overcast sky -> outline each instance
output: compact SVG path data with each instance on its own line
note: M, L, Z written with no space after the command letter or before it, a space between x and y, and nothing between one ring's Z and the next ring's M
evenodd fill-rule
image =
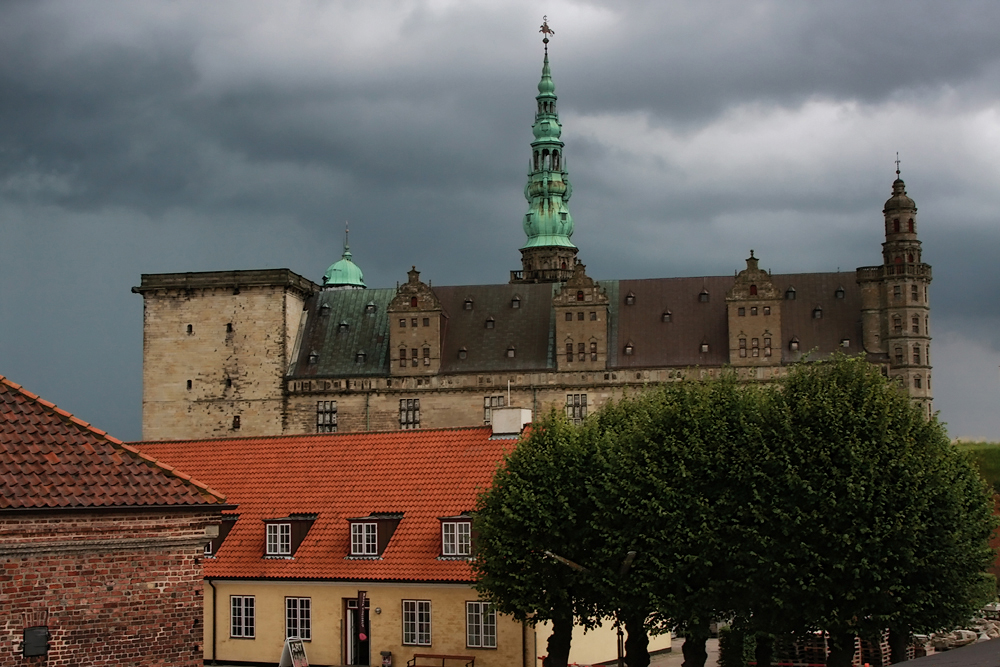
M393 286L413 263L435 284L502 283L520 264L524 186L542 52L538 30L544 13L555 31L550 51L574 196L570 204L581 258L596 279L732 274L751 249L774 273L845 270L881 263L882 207L890 193L897 150L909 194L917 202L924 259L934 267L931 291L935 405L953 436L1000 438L1000 39L1000 3L903 0L627 2L623 1L231 2L6 1L0 11L0 373L125 440L141 437L142 298L129 292L143 273L287 267L317 282L342 250L344 221L351 223L351 248L369 286Z

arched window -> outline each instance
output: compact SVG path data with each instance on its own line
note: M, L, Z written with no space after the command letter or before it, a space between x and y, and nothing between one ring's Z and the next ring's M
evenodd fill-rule
M893 230L896 234L900 232L900 222L898 219L894 219L896 220L893 220Z
M908 232L910 233L914 233L915 225L914 221L911 217L908 221Z
M417 307L418 303L418 299L416 296L412 296L410 300L410 306L413 307Z
M567 269L567 265L565 261L564 261L562 262L561 263L561 269L563 270Z
M750 295L755 296L758 294L757 286L755 284L751 284L750 287Z
M911 253L912 254L908 254L907 262L913 263L914 259L914 255Z

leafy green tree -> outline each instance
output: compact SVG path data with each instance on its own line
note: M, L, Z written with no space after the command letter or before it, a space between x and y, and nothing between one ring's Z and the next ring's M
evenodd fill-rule
M476 589L501 612L532 624L545 620L552 621L553 631L548 643L545 667L565 667L568 661L574 618L589 628L597 624L598 616L589 574L564 563L585 563L594 550L594 532L589 521L594 511L588 487L601 464L592 439L581 437L581 430L569 423L564 415L554 411L532 425L530 432L503 460L494 477L490 488L480 495L475 512L476 552L472 565L477 579Z

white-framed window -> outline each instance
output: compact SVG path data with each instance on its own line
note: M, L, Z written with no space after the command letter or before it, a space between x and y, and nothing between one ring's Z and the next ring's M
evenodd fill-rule
M502 396L488 396L484 397L484 425L490 425L492 421L492 410L495 408L502 408L505 404L505 397L501 395Z
M311 640L311 598L305 597L286 597L286 638L299 638L303 640Z
M431 645L431 602L427 600L403 600L403 645L418 645L427 646Z
M476 648L497 648L497 634L496 611L489 602L467 602L467 617L466 621L467 631L467 647Z
M231 627L230 636L236 638L255 638L255 600L254 596L230 596L231 602Z
M442 523L442 554L446 556L467 556L471 555L471 523L467 521L447 521Z
M377 540L377 523L362 523L359 522L351 524L351 555L358 555L371 556L378 555Z
M337 401L318 401L316 413L317 421L316 433L337 432Z
M575 423L582 421L587 415L587 394L568 394L566 398L566 414L569 419Z
M290 556L291 552L291 523L278 523L276 524L267 524L266 529L266 555L273 556Z

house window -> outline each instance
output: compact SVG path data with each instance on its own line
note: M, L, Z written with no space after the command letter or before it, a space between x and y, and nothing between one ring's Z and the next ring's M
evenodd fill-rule
M442 523L442 554L445 556L467 556L471 555L471 523L467 521L449 521Z
M422 326L427 327L431 326L430 325L430 318L426 317L422 319Z
M710 296L708 290L704 290L700 293L698 298L699 302L705 303L709 302L709 298Z
M739 338L739 356L744 359L747 355L747 342L746 338Z
M492 421L492 410L496 408L502 408L505 404L505 398L502 396L490 396L484 397L484 414L483 421L484 425L491 425Z
M758 308L756 307L751 307L750 311L750 315L753 316L757 316L758 314Z
M893 295L894 299L898 299L902 298L902 289L901 285L893 285Z
M767 306L763 307L763 314L764 316L768 316L771 314L771 310L770 306Z
M752 338L751 342L752 352L752 357L759 357L759 338Z
M739 307L738 310L738 316L742 317L746 315L746 311L745 307Z
M291 552L291 523L272 523L266 525L266 555L271 556L290 556Z
M490 317L485 322L485 328L488 329L494 329L495 327L495 322L494 318Z
M427 646L431 645L431 602L426 600L403 600L403 645L420 645Z
M911 301L915 302L919 302L919 294L917 285L911 285Z
M411 348L411 366L416 367L418 364L417 348L413 348L412 350Z
M911 318L911 325L912 333L916 333L919 334L919 317L915 316Z
M496 611L489 602L467 602L467 647L474 648L497 648L497 634Z
M770 337L764 337L764 357L768 357L772 356L772 345Z
M918 389L922 388L922 379L920 375L916 375L914 378L914 388Z
M411 318L411 327L417 327L418 318L414 318Z
M255 638L255 596L231 596L231 625L230 636L234 638Z
M367 523L356 522L351 524L351 555L356 556L374 556L378 555L377 542L377 524L373 522Z
M400 406L399 423L401 429L415 429L420 427L420 405L419 399L400 399Z
M316 433L337 432L337 401L318 401L316 413Z
M670 310L663 312L661 316L661 321L665 323L668 323L672 321L672 314Z
M785 293L785 300L795 300L796 296L796 291L793 287L789 287Z
M578 343L578 353L580 361L585 361L586 348L584 343Z
M296 597L285 597L286 607L286 638L298 638L304 640L311 640L311 598L305 597L300 598Z
M568 394L566 398L566 415L573 423L580 423L587 415L587 403L588 401L587 394Z

